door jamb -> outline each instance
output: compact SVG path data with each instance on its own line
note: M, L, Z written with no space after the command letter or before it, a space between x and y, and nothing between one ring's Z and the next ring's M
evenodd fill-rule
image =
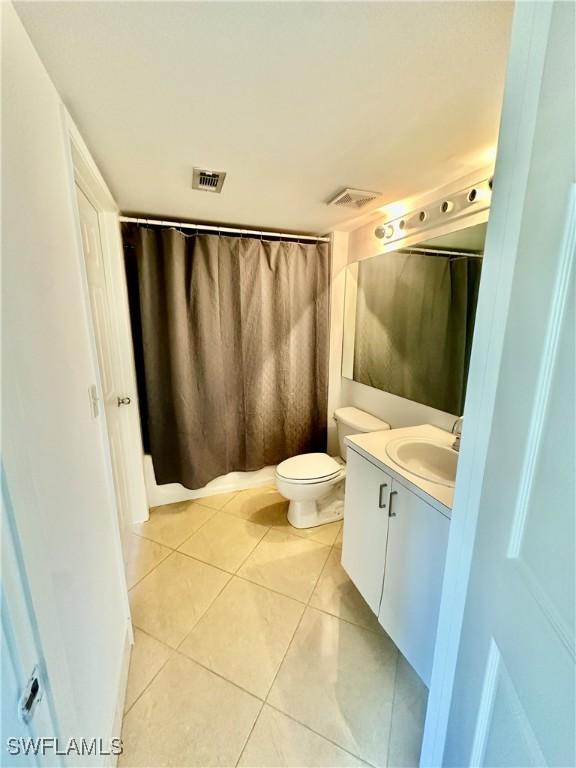
M119 370L122 392L131 397L132 407L127 409L122 427L122 436L125 440L124 455L130 503L129 518L125 522L129 525L146 521L149 516L143 468L144 454L140 426L139 409L129 312L128 299L118 207L77 128L63 105L62 114L69 171L70 188L75 209L77 209L76 183L97 211L101 237L104 269L111 311L110 324L114 338L113 342L119 351ZM86 286L85 267L81 236L78 225L79 256L85 290ZM101 420L109 466L112 462L105 420ZM86 308L89 314L89 325L93 327L88 293L86 289ZM95 341L92 333L93 352L97 364Z

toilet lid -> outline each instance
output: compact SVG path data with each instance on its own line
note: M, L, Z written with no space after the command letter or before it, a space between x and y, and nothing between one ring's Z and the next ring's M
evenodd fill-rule
M342 469L341 465L334 459L327 454L323 453L308 453L292 457L282 462L278 465L276 470L278 475L288 480L301 481L305 481L329 479L337 475Z

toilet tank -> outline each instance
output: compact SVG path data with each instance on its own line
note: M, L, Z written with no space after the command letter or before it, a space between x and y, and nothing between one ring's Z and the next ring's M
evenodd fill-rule
M337 423L340 456L345 460L346 454L346 447L343 439L348 435L371 432L390 429L390 425L369 413L353 407L343 407L335 410L334 417Z

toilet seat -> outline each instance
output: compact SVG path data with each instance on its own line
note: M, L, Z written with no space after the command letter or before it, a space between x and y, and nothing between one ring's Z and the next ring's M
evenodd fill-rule
M276 474L286 482L300 485L305 484L314 484L327 482L337 477L343 471L343 467L334 459L325 453L308 453L292 457L280 463L276 469Z

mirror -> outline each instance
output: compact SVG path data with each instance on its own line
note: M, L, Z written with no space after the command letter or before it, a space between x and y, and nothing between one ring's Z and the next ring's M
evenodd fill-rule
M345 300L342 375L361 383L460 416L463 411L486 229L484 223L356 262L347 267Z

